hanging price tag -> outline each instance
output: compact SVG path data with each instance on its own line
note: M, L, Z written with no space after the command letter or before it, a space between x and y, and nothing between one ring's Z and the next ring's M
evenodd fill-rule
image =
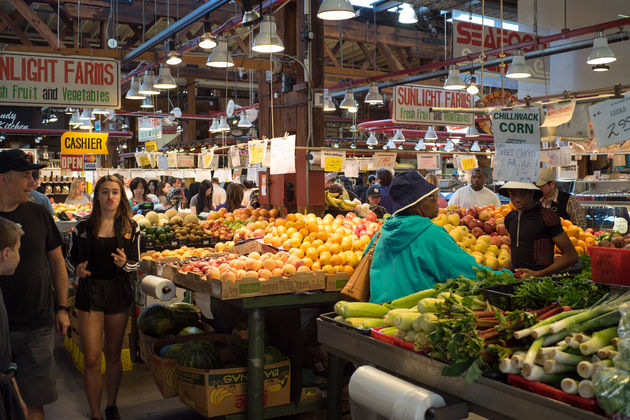
M582 159L582 155L581 154L577 154L576 156L575 154L575 160L578 161Z
M145 143L145 150L148 152L157 152L158 148L157 147L157 143L154 141L148 141L146 142Z
M249 160L249 164L252 165L259 163L263 163L265 156L266 148L267 144L266 141L261 141L248 141Z
M597 156L596 154L592 154L591 156L590 154L590 159L591 161L595 161L597 160Z
M465 158L461 160L462 167L464 170L468 170L473 169L477 167L477 162L475 157L470 157L472 158Z
M324 170L327 172L338 172L342 170L343 166L343 161L345 156L345 152L323 152L322 157L324 164Z

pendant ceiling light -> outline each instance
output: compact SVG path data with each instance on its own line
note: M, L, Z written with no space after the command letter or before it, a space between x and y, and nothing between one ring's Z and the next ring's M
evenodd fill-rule
M415 150L419 151L420 150L426 150L426 147L424 143L423 139L419 139L415 147Z
M383 149L396 149L397 146L396 145L393 140L393 138L389 138L387 142L384 146Z
M81 123L81 122L78 110L77 112L76 110L72 115L72 116L69 122L70 127L75 128L73 127L78 127Z
M91 117L91 110L88 108L84 108L80 116L80 121L90 121Z
M407 3L403 3L400 9L398 19L399 23L404 24L413 24L418 22L417 16L415 11L411 5Z
M599 65L595 65L592 67L592 71L599 72L604 72L609 70L610 68L611 67L605 64L597 64Z
M383 104L384 101L382 96L379 91L377 84L373 82L370 86L369 90L364 100L364 102L372 105Z
M348 0L323 0L318 10L317 17L323 20L345 20L353 18L355 15L354 7L352 5Z
M252 10L248 10L244 11L241 23L242 26L248 26L252 25L257 22L260 18L260 14L256 10L250 9Z
M82 120L81 120L80 124L78 127L79 129L84 130L88 130L92 128L92 126L91 121L87 120L88 121Z
M217 42L213 35L209 32L207 32L202 35L198 44L200 48L209 50L217 46Z
M445 146L445 150L446 152L450 152L454 151L454 144L451 139L448 139L448 140Z
M218 132L229 132L230 130L230 128L227 122L227 117L224 115L220 117L220 122L218 126Z
M268 14L269 15L264 15L263 19L260 25L260 30L258 34L255 38L252 46L252 50L259 53L272 53L284 51L284 45L277 33L277 29L274 17Z
M181 63L182 62L182 58L180 54L176 51L175 50L171 50L168 55L166 60L166 64L171 65L177 65Z
M479 88L476 83L475 77L474 76L472 71L467 82L466 89L467 93L472 94L470 95L475 95L479 93Z
M448 76L443 87L444 89L451 90L462 90L466 88L466 84L462 81L458 67L454 65L452 65L449 70Z
M152 97L148 96L143 100L143 101L140 106L142 108L153 108Z
M327 112L336 111L336 107L332 99L332 97L328 89L324 89L324 102L323 111Z
M219 132L218 127L217 119L213 117L211 127L210 125L209 130L211 133L215 133Z
M177 87L177 83L171 74L171 68L161 65L160 67L158 75L153 86L158 89L174 89Z
M616 58L612 50L609 48L607 39L601 31L597 33L597 38L594 39L594 43L593 48L587 59L587 64L593 65L610 63L616 61Z
M425 135L424 139L425 141L436 140L438 139L438 137L435 131L433 126L430 126L426 132Z
M477 140L476 139L473 143L473 144L470 149L471 152L480 152L481 150L479 144Z
M468 137L478 137L480 136L479 132L475 126L474 125L467 128L465 136Z
M56 122L58 121L58 117L55 115L57 114L51 113L48 120L50 121L48 122Z
M219 39L217 42L217 46L213 49L206 63L207 66L217 68L227 68L235 66L228 48L227 39Z
M374 131L370 132L369 136L366 142L367 145L371 148L376 145L378 145L378 140L376 137Z
M237 127L244 128L248 128L252 126L252 124L249 120L246 114L244 111L240 113L240 118L238 122Z
M64 113L68 115L72 115L73 114L75 110L73 108L67 107L64 111Z
M154 87L154 76L152 71L146 69L142 83L140 86L139 93L143 95L159 95L159 90Z
M513 57L512 63L510 64L507 72L506 77L512 79L518 79L527 78L531 77L531 71L525 62L525 58L523 55L522 50L518 49Z
M135 76L132 76L131 82L130 83L130 87L126 94L126 99L135 100L143 100L145 96L139 93L140 85L139 79Z
M356 113L358 109L358 107L353 95L352 90L348 89L345 94L344 98L341 103L340 106L341 109L344 109L351 113Z
M405 140L405 138L403 134L401 129L397 129L395 132L394 136L392 138L393 141L396 142L404 142Z

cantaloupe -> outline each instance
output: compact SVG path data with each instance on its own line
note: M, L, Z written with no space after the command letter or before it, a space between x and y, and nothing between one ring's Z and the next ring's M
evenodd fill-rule
M158 214L154 211L151 211L147 213L145 217L152 225L157 225L159 220L159 218Z
M170 219L178 214L177 210L173 209L168 209L164 214Z
M146 218L142 217L141 219L136 220L139 226L150 227L151 225L151 224Z
M192 214L187 214L184 219L184 224L192 223L197 224L199 223L199 220L197 216Z

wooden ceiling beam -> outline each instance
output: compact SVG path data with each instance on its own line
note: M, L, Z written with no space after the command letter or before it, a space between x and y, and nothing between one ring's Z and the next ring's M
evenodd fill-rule
M21 30L16 23L4 9L0 6L0 18L7 26L18 38L22 44L29 46L33 45L27 35Z
M375 67L378 71L378 67L374 60L373 54L370 53L364 43L359 42L358 45L363 54L366 58L368 63L369 63L374 70Z
M51 47L56 48L57 44L57 37L48 26L47 24L43 22L35 12L22 0L8 0L34 28L44 39Z
M335 67L339 67L340 65L338 60L335 54L325 41L324 43L323 41L323 48L326 55Z
M410 68L412 67L408 59L407 58L407 53L406 49L397 47L395 47L394 50L398 55L398 57L402 63L402 65L406 68Z
M235 39L239 47L244 54L249 54L249 48L245 42L240 36L234 34L232 34L236 36L232 37Z
M393 71L400 71L404 69L404 68L393 53L390 46L385 44L386 43L378 42L376 44L378 50L383 56L390 66L392 67Z

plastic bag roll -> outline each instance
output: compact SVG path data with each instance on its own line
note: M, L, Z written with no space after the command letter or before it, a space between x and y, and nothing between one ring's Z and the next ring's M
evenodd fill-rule
M195 295L195 303L199 308L204 317L210 319L214 319L211 310L211 299L209 295L197 292Z
M173 299L176 294L176 285L171 281L161 277L150 275L146 275L141 282L141 290L147 295L163 301L167 301Z
M392 420L424 420L426 411L430 408L440 408L446 405L444 399L439 395L381 371L370 366L362 366L355 371L350 380L349 391L351 401L373 412Z

